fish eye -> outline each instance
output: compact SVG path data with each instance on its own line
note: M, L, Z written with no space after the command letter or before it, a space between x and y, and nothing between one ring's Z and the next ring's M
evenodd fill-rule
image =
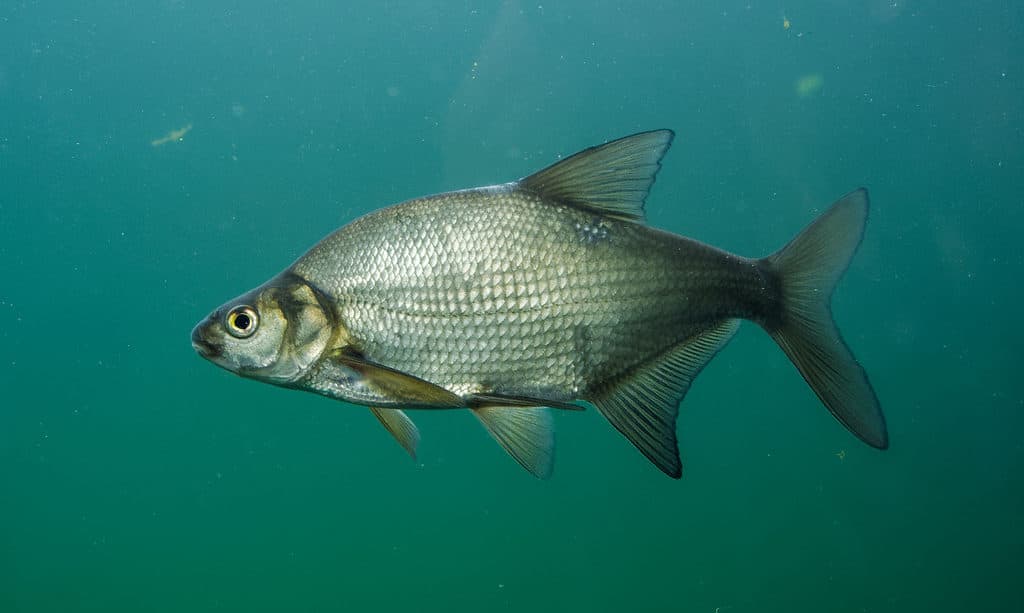
M238 338L245 338L251 336L257 329L259 320L256 311L248 306L242 306L234 307L228 314L226 318L226 326L229 333Z

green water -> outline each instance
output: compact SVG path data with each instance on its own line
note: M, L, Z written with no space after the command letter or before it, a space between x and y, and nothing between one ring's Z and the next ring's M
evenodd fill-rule
M1018 2L869 1L721 2L444 2L7 2L0 10L0 611L706 611L1021 611L1024 550L1024 393L1019 366L1024 174L1024 10ZM887 415L893 447L885 453L867 448L834 422L770 338L749 323L702 374L681 408L679 431L685 469L681 482L665 478L594 412L557 415L559 455L553 479L537 482L507 457L468 413L414 414L423 435L419 463L412 462L363 408L236 378L194 355L189 329L213 307L275 274L328 231L374 208L426 193L512 180L588 145L659 126L678 131L648 204L649 223L748 255L772 252L836 197L863 184L871 189L873 208L864 244L835 296L834 311L846 338L869 372ZM152 147L151 141L190 124L183 139Z

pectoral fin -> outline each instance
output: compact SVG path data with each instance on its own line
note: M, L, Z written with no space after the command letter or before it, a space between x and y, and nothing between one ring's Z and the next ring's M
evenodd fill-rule
M329 357L335 366L347 379L344 383L348 400L382 408L459 408L467 406L461 397L439 386L409 374L367 361L359 357L339 350Z
M418 429L412 421L402 410L371 407L370 410L385 428L410 455L415 461L417 447L420 440Z
M545 479L551 476L554 460L554 442L553 421L549 410L545 408L530 408L499 406L487 406L472 409L473 412L496 441L521 465L537 478Z

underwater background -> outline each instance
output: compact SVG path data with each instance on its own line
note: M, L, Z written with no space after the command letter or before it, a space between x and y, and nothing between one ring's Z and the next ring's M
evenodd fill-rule
M280 2L276 1L48 2L5 0L0 9L0 611L696 611L1011 611L1024 609L1024 384L1020 367L1024 210L1024 5L1012 1L564 2ZM414 463L363 408L237 378L194 355L190 328L221 302L266 280L335 228L375 208L429 193L514 180L577 150L634 132L665 127L678 133L647 203L648 223L749 256L773 252L837 197L863 184L871 190L872 209L865 241L832 301L839 328L870 375L888 419L891 450L868 449L834 421L768 335L749 323L703 373L681 407L678 429L684 464L683 480L666 479L594 411L557 414L558 448L554 478L538 482L515 464L467 412L415 413L424 440Z

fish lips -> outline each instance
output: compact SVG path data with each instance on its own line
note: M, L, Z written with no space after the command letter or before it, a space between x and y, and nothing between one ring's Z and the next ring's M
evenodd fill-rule
M191 335L191 340L194 350L201 356L207 359L213 359L218 357L222 354L223 350L222 346L209 341L206 337L205 332L209 327L211 318L208 317L196 325L193 329Z

